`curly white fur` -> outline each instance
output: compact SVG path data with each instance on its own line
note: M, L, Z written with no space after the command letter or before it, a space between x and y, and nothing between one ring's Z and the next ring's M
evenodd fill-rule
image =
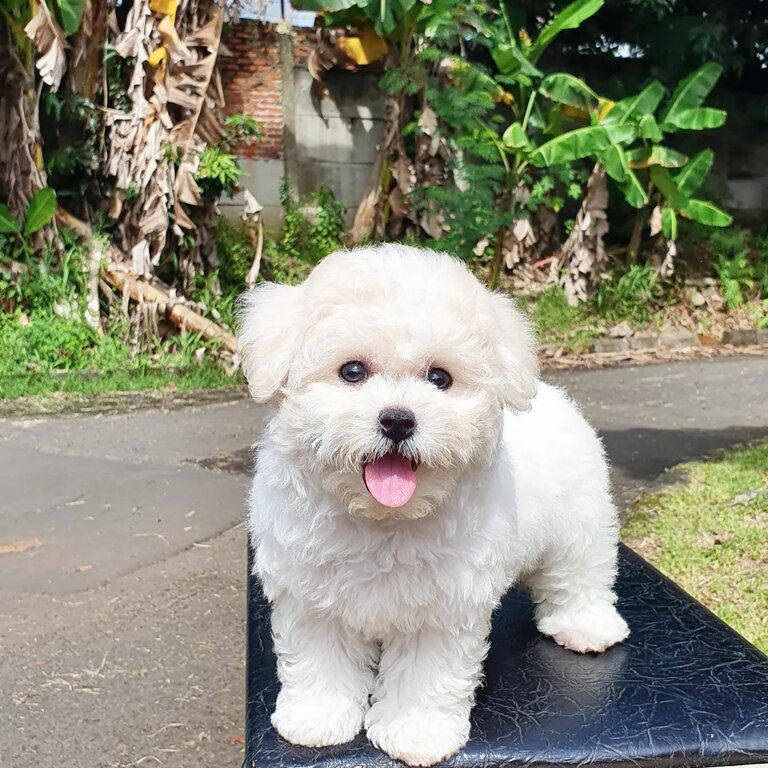
M564 392L538 381L533 338L527 323L508 299L488 292L459 261L445 255L393 244L330 255L300 287L265 285L252 290L243 300L238 344L253 398L270 408L258 448L248 521L257 572L273 608L272 623L281 689L272 723L292 743L317 747L351 740L364 725L373 744L410 765L429 766L461 748L468 738L470 712L486 652L491 613L511 584L527 584L535 601L537 627L560 644L579 652L601 651L628 636L627 626L615 609L617 517L610 495L606 462L600 441ZM364 462L393 448L379 429L378 414L385 407L409 408L416 415L416 431L398 450L418 463L416 492L406 505L394 510L378 504L367 490L360 473ZM341 380L338 369L349 360L365 362L370 378L358 385ZM453 376L451 389L440 390L426 380L426 370L437 365Z

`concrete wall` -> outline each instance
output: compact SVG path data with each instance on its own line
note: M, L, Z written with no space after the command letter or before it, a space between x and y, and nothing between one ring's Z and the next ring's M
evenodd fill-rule
M249 114L263 124L262 137L254 145L240 149L241 164L246 173L241 182L264 207L263 216L267 226L279 226L282 211L278 198L281 179L286 176L302 198L326 185L347 209L346 217L351 222L367 181L375 152L384 130L383 99L375 77L342 71L328 71L325 82L329 95L318 102L311 94L311 78L305 64L313 32L295 29L290 35L279 35L275 26L252 21L245 21L233 26L224 41L231 55L223 62L222 78L228 111ZM242 207L242 194L222 202L221 207L225 215L237 217Z
M323 101L315 101L310 94L311 77L305 69L297 68L294 73L295 114L293 127L296 142L295 182L300 195L307 195L324 185L332 189L337 199L347 207L348 217L352 218L368 179L378 144L382 141L384 129L383 99L374 77L355 73L330 71L325 81L329 94Z
M768 212L768 145L760 141L748 140L739 144L737 149L730 147L728 152L718 152L716 147L716 158L726 176L726 187L730 196L729 208L747 218L755 218L763 216Z
M258 159L240 158L240 164L245 173L240 182L241 188L246 189L263 205L262 216L266 226L271 228L280 226L282 218L282 210L279 194L280 185L285 173L284 160L263 158ZM230 218L238 218L241 214L243 207L243 195L241 193L232 198L223 198L220 202L220 208L223 214Z

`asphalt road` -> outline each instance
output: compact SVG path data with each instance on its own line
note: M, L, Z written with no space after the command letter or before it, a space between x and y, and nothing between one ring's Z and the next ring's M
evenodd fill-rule
M0 420L0 758L3 768L111 768L133 766L238 768L242 757L243 714L245 537L242 522L250 446L258 430L258 410L246 401L174 409L152 409L132 413ZM768 357L754 357L560 374L553 378L571 392L602 433L613 465L616 495L623 504L671 465L732 444L768 435ZM28 542L26 551L3 553L3 546Z

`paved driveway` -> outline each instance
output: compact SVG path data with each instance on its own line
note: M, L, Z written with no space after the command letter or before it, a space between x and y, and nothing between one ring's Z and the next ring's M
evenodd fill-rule
M238 401L172 410L153 409L126 414L0 420L0 545L23 540L40 544L18 554L0 554L0 750L3 768L94 768L164 765L173 768L238 768L242 757L245 533L241 524L250 446L258 430L258 411L250 402ZM710 361L560 374L553 378L572 393L602 432L613 464L617 497L624 503L668 466L730 444L768 435L768 358L733 358Z

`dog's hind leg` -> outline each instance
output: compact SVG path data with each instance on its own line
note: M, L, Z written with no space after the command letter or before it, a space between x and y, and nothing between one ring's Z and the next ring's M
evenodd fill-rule
M378 645L349 630L333 619L312 616L291 597L284 596L273 605L272 627L278 674L281 685L272 722L279 734L289 742L304 746L317 747L343 743L352 740L361 730L374 680L374 669L378 654Z
M585 533L566 544L554 545L546 554L539 566L526 580L535 604L535 619L540 632L550 636L559 644L579 653L600 652L625 639L629 633L627 625L616 609L616 596L613 589L616 572L617 544L615 527L610 525Z

